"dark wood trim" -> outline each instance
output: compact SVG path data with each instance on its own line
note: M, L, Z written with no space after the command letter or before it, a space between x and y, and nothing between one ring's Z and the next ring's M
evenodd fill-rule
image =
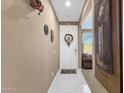
M93 32L93 29L81 29L82 32Z
M79 22L59 22L60 25L79 25Z

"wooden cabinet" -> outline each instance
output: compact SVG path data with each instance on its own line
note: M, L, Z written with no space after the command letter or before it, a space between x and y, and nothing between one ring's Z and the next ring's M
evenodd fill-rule
M92 55L90 54L82 54L82 68L85 69L92 69Z

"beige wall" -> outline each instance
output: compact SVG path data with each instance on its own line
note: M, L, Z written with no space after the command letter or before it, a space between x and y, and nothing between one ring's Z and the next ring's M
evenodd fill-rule
M58 23L55 16L51 6L48 0L42 0L42 2L45 7L44 12L40 15L41 16L37 15L37 11L33 10L29 5L29 0L2 0L2 93L47 93L47 91L53 79L52 74L53 71L55 76L58 69L59 59L59 43L58 45L59 37L59 28ZM48 24L50 31L51 29L54 31L55 37L55 42L53 43L50 42L50 32L46 37L43 31L43 28L44 24ZM54 55L54 51L55 49L55 53Z
M85 0L85 1L82 12L80 17L79 24L82 25L86 18L89 12L92 8L92 1L94 0Z

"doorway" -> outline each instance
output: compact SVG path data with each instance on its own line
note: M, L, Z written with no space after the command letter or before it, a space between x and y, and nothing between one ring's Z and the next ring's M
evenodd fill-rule
M78 25L60 25L60 69L78 69Z
M92 32L90 31L86 32L88 31L82 33L82 68L85 69L92 69L92 53L93 49L92 51L93 47L92 49L93 46L93 42L92 44L93 41L93 39Z

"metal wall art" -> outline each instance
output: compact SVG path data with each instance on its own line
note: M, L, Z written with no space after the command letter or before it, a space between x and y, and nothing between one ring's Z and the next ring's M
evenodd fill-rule
M105 71L111 74L113 73L113 64L112 60L113 62L112 57L112 35L111 20L111 0L95 0L95 11L94 9L95 15L95 49L96 65Z
M44 25L44 31L45 35L48 35L49 31L48 25Z
M38 15L40 15L40 13L44 10L44 6L42 4L40 0L31 0L30 4L33 8L38 10L39 11Z
M51 29L50 34L51 32L51 38L50 36L51 42L54 42L54 33Z
M66 34L64 38L66 43L67 43L68 47L69 47L73 40L73 36L70 34Z

